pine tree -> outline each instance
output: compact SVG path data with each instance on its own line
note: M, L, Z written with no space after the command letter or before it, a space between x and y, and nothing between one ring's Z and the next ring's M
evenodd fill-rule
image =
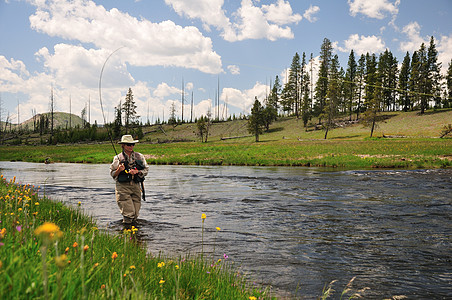
M441 62L438 62L438 50L437 52L436 47L433 35L430 40L430 44L427 53L427 64L428 74L427 89L427 93L431 96L428 101L433 100L436 108L441 108L441 90L442 92L441 84L442 80L441 69Z
M255 96L255 101L253 106L251 110L251 114L248 121L248 132L254 135L255 137L255 141L258 142L259 140L259 135L263 133L263 129L265 125L265 121L263 115L263 111L264 109L262 105L259 100Z
M366 55L366 68L364 80L365 82L365 89L364 104L366 111L368 108L369 104L372 100L374 95L376 85L378 80L377 75L377 64L376 55L374 54L370 55L368 52Z
M417 51L414 51L412 55L411 62L411 66L409 82L409 92L411 96L411 107L412 111L418 104L419 106L420 98L420 87L419 83L420 77L420 71L418 53Z
M448 108L451 107L452 107L452 59L451 59L448 70L446 76L447 91L443 106Z
M339 59L337 55L335 55L331 62L328 88L326 101L323 112L322 117L325 118L325 125L324 123L325 135L324 137L326 140L329 129L333 127L335 118L337 114L338 110L338 105L340 101L342 93L341 86L342 83L340 71Z
M269 105L273 106L278 112L279 104L281 89L281 84L280 80L278 76L276 76L275 79L270 95L268 99L268 105Z
M299 110L299 104L300 96L299 98L300 88L300 83L301 69L300 56L296 52L292 60L291 66L289 72L289 77L287 83L285 84L283 92L281 97L283 104L283 109L286 111L293 111L298 118L299 113L298 108Z
M365 80L366 60L366 59L363 53L358 61L358 63L356 76L357 78L357 100L356 115L357 113L356 119L359 120L359 115L362 109L362 105L364 88Z
M315 91L316 104L314 110L316 116L319 116L323 112L326 101L329 83L328 80L329 71L331 63L332 51L332 45L329 39L325 38L321 46L320 59L320 66ZM319 125L321 121L321 118L319 118Z
M402 107L403 111L407 112L412 106L411 103L411 98L409 94L410 71L411 70L410 63L410 56L408 52L407 52L402 63L401 69L400 70L398 86L399 86L399 105Z
M119 104L116 108L115 106L115 118L113 126L113 132L115 137L117 138L121 135L122 119L122 109L121 100Z
M137 106L136 106L133 98L133 94L131 88L129 88L126 96L123 105L122 109L124 113L124 122L126 135L129 131L129 127L134 124L139 117L137 114L136 110Z
M357 74L357 64L355 58L354 52L355 51L351 50L349 57L347 70L345 76L345 106L348 111L349 115L350 122L352 119L353 108L355 103L356 91L356 84L355 82Z

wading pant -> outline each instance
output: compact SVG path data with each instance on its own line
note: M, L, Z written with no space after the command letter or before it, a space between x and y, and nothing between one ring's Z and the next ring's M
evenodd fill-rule
M131 223L138 218L140 207L141 209L141 189L139 184L132 181L124 183L116 182L115 195L116 193L116 200L119 207L120 211L123 216L123 222L127 224Z

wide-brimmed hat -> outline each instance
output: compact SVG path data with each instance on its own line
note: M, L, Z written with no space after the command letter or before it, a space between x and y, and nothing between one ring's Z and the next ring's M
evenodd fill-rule
M130 144L128 143L132 144L137 143L140 141L138 140L134 140L132 136L133 135L123 135L120 142L117 143L122 144Z

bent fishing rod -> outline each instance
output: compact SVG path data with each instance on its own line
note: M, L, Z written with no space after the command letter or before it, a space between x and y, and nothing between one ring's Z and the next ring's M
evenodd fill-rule
M123 48L125 48L125 46L123 46L118 48L109 55L106 59L102 67L99 79L99 97L101 109L102 114L104 122L104 126L106 127L109 138L115 153L115 155L119 155L118 154L114 145L113 139L105 118L102 101L102 94L101 89L102 77L104 69L108 61L112 55L118 51Z
M119 155L118 154L114 145L113 138L106 121L104 112L103 108L102 99L101 85L103 72L106 65L111 56L118 51L123 48L125 48L125 46L123 46L118 48L109 55L106 59L102 67L99 79L99 97L101 109L102 114L104 122L104 126L106 127L109 138L115 153L115 155ZM145 195L145 191L143 181L140 181L141 184L142 198L145 202L146 200Z

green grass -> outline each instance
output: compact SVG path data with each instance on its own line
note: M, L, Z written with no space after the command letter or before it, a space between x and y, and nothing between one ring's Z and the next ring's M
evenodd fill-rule
M84 214L80 207L72 208L46 198L39 198L36 192L37 188L26 185L15 184L15 178L8 181L2 175L0 181L0 279L0 297L12 299L248 299L254 297L261 299L272 299L269 289L247 284L247 279L234 269L228 260L216 258L214 262L201 254L193 255L187 254L172 258L160 254L156 256L146 252L145 245L140 244L135 237L135 230L128 230L121 234L111 235L96 228L95 222ZM45 222L51 222L44 227L40 227ZM202 233L200 225L200 238Z
M369 138L370 130L358 124L348 125L330 131L327 140L323 139L324 134L323 130L313 130L313 123L306 130L301 122L295 118L282 118L273 124L268 132L262 135L258 144L246 131L246 120L238 120L213 124L208 143L200 143L195 134L195 124L185 124L177 126L164 125L161 131L157 125L144 129L145 135L135 149L146 155L149 164L227 165L296 166L312 166L337 167L354 169L365 168L447 168L452 166L452 139L448 138L439 139L442 128L452 120L452 110L428 111L425 115L420 115L415 112L396 112L383 114L385 121L380 123L374 134L374 138ZM32 145L8 146L0 145L0 160L42 162L48 157L54 162L97 163L110 163L114 154L111 143L101 144L77 144L50 146ZM241 137L233 139L222 140L223 137ZM383 138L383 136L396 136L400 138ZM120 151L119 145L115 144L116 150ZM184 142L170 142L183 140Z

